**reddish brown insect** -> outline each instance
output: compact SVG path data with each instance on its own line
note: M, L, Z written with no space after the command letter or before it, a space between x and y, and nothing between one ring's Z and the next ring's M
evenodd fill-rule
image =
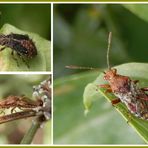
M112 104L116 104L120 102L123 102L127 107L130 112L136 116L142 119L147 120L148 118L148 95L144 92L147 91L148 91L148 88L139 88L137 84L138 80L135 81L130 79L130 77L126 76L120 75L117 73L117 69L111 68L110 69L109 60L109 53L111 41L111 37L112 33L110 32L108 41L107 60L108 68L109 70L105 72L104 79L110 83L108 84L100 85L101 88L105 88L106 90L106 92L112 92L117 98L113 100L112 99Z
M99 85L100 88L104 88L106 89L105 93L110 92L108 93L113 93L117 98L111 101L113 105L119 103L119 102L123 102L127 107L130 112L141 119L148 120L148 94L144 92L147 91L148 91L148 88L139 88L137 84L138 80L131 80L131 78L127 76L120 75L117 73L117 69L111 68L110 69L109 60L109 53L111 42L111 38L112 34L110 31L108 41L107 58L108 71L104 72L104 79L110 84ZM85 68L81 67L78 69L93 69L88 67ZM71 68L75 69L78 67L76 66L70 66Z
M24 96L11 96L13 95L9 96L6 98L3 99L5 100L0 101L0 108L5 109L13 108L11 109L11 113L13 113L13 112L17 107L21 109L26 109L35 108L39 106L43 106L41 105L43 104L41 100L33 101Z
M3 109L2 112L5 113L4 110L7 109L11 109L11 114L0 116L0 124L19 119L36 116L38 121L41 123L51 119L51 77L50 77L46 80L45 80L38 85L33 87L33 96L36 101L33 101L28 98L29 97L23 96L16 96L12 95L5 98L1 101L0 102L0 109ZM15 110L17 108L21 109L19 111L14 113Z

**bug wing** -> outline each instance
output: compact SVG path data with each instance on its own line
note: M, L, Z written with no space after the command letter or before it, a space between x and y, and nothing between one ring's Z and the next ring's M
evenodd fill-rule
M142 118L148 120L148 100L144 100L143 98L139 99L141 98L137 99L137 115ZM147 97L148 99L148 96Z
M6 36L6 37L18 40L29 40L29 36L28 35L14 34L12 33Z

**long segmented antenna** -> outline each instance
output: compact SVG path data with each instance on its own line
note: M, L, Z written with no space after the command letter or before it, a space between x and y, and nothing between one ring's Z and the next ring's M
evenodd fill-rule
M88 70L86 69L91 70L96 70L98 68L88 67L84 67L73 65L68 65L70 66L65 66L66 68L71 69L77 69Z
M109 55L111 43L112 36L112 32L109 32L108 41L107 56L107 63L108 69L112 69L110 67L109 59Z
M109 55L111 43L112 36L112 32L109 32L108 41L107 54L107 63L108 69L112 69L110 67L109 59ZM99 68L88 67L84 67L73 65L69 65L64 67L67 67L65 68L71 69L75 69L88 70L96 70Z

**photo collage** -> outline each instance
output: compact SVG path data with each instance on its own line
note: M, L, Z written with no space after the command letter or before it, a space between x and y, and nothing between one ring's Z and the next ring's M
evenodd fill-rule
M0 145L14 145L19 146L23 145L58 146L107 146L120 145L124 146L131 145L148 145L148 63L147 59L148 51L147 37L148 31L148 3L128 3L79 2L0 2L0 133Z

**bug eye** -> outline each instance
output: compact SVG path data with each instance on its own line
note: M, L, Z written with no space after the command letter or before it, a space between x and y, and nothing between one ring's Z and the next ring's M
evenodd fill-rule
M107 76L104 76L104 79L107 80Z
M107 74L105 72L102 73Z
M117 69L111 69L114 71L112 72L116 74L117 73Z

